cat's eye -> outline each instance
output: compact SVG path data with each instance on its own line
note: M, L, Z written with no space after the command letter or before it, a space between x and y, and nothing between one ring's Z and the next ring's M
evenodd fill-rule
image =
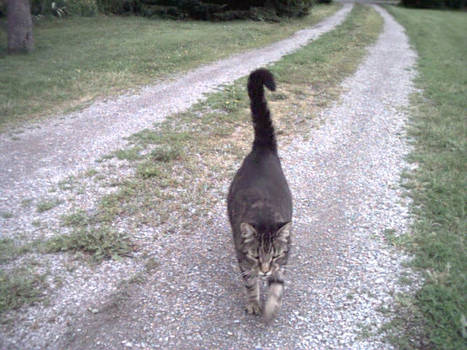
M247 257L252 260L256 260L255 261L259 259L259 255L257 254L247 254Z

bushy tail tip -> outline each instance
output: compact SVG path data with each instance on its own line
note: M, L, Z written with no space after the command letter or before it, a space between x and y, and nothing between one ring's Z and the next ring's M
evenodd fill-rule
M252 72L249 77L248 82L248 91L250 98L264 92L263 85L267 87L270 91L275 91L276 87L274 77L272 73L268 70L264 68L260 68Z

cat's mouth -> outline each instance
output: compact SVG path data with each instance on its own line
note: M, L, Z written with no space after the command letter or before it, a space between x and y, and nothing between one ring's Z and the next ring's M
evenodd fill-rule
M263 278L266 278L272 275L272 271L270 270L266 272L264 272L260 270L258 273L259 276Z

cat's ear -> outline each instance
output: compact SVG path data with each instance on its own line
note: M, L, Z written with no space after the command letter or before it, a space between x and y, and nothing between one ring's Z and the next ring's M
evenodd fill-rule
M246 242L250 241L254 239L257 233L256 229L250 224L246 223L241 223L240 226L242 237L245 241Z
M277 239L286 243L288 242L291 232L291 228L292 226L291 222L287 222L285 223L280 223L276 232L276 239Z

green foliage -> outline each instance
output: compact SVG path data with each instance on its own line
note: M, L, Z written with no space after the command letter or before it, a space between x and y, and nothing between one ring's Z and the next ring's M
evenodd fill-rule
M19 269L14 270L7 273L1 270L0 271L0 313L13 309L16 309L25 304L30 304L40 299L43 295L43 290L46 286L44 279L45 276L35 273L24 267Z
M82 252L90 255L94 261L99 262L105 259L115 258L123 256L128 256L132 250L132 246L128 236L123 233L116 232L106 227L99 228L79 228L68 235L63 235L51 238L45 244L45 252L49 253L69 251L76 252Z
M139 154L140 150L138 147L134 147L132 148L126 149L122 149L115 152L114 153L116 157L120 160L136 160L141 158L141 155Z
M12 239L8 238L0 238L0 264L14 259L19 256L28 252L31 250L31 245L23 245L19 244Z
M65 2L66 8L69 14L72 15L90 17L88 16L93 16L97 15L98 11L98 6L97 8L96 0L64 0Z
M162 162L166 163L180 158L181 156L181 151L180 147L177 146L179 145L170 145L165 148L161 147L156 149L151 152L151 159L158 162Z
M161 170L158 164L156 164L150 161L149 161L142 163L138 166L137 171L137 175L144 179L147 179L153 177L160 177L161 175Z
M279 17L301 17L305 16L309 14L309 10L312 5L312 0L277 0L273 2L273 3ZM265 1L265 5L268 3Z
M265 0L247 1L209 0L141 0L142 4L142 14L146 16L152 16L156 15L165 17L176 18L184 18L188 17L194 19L219 21L237 19L247 19L271 21L277 22L282 17L302 17L308 15L312 4L312 0L277 0L269 1Z
M86 212L82 210L79 210L71 214L61 216L61 219L64 226L83 227L89 224L90 220L90 219Z
M458 9L465 8L466 4L466 0L401 0L402 5L407 7L426 8L454 8Z
M123 14L140 13L141 9L141 0L96 0L97 6L100 12L105 13L109 13L121 15Z
M0 217L4 219L9 219L13 217L14 216L11 212L5 211L1 211L0 213Z
M98 11L96 0L31 0L31 13L34 15L45 15L61 17L68 16L83 16L88 17L97 15Z
M56 198L51 199L43 200L42 201L38 203L36 208L37 210L37 212L42 213L46 211L50 210L61 204L63 201L60 200Z
M0 0L0 18L4 16L6 16L6 0Z
M255 0L251 1L239 0L31 0L31 11L33 15L45 15L61 17L68 16L94 16L98 13L123 15L128 14L140 14L148 17L155 16L178 19L185 18L191 18L205 20L215 20L220 21L238 19L247 19L273 21L279 21L281 17L302 17L308 15L310 9L315 0ZM6 1L0 0L0 16L4 16L6 12ZM317 0L316 3L329 3L333 0ZM444 0L452 2L457 2L466 0Z

